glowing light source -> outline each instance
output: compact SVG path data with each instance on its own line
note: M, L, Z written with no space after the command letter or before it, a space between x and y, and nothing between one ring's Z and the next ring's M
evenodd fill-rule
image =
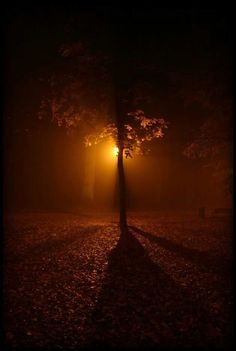
M118 156L119 152L119 148L117 146L113 148L113 152L114 156Z

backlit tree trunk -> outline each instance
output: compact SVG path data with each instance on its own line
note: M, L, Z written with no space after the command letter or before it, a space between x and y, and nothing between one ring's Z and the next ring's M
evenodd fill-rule
M121 141L119 141L119 146L118 161L118 165L119 185L119 199L120 219L120 226L121 230L122 230L126 229L127 225L126 205L126 188L125 177L123 159L123 142Z
M124 44L123 35L121 35L121 31L123 30L123 26L118 22L115 21L112 25L111 29L113 33L113 59L112 68L114 96L115 110L116 117L117 137L117 145L119 149L118 158L118 168L119 190L119 205L120 217L119 222L121 231L121 235L127 233L127 222L126 199L126 187L124 167L123 161L124 153L124 135L125 137L124 122L125 110L123 104L122 97L122 93L124 89L124 70L125 64L123 56Z
M126 203L126 187L124 167L123 161L124 153L124 121L123 116L124 112L121 106L121 102L120 91L121 91L120 84L120 76L118 79L118 74L119 70L117 70L115 76L115 89L116 111L116 120L118 143L119 152L118 155L118 167L119 189L119 200L120 220L120 224L121 234L125 234L127 226Z

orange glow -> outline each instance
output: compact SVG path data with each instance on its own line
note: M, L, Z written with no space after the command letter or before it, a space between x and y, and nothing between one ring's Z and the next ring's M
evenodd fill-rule
M119 149L116 145L114 148L113 146L113 154L114 156L118 156L119 152Z

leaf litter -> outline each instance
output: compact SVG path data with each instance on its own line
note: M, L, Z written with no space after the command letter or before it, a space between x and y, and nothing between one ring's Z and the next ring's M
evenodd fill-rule
M119 228L110 217L86 216L75 214L62 214L26 213L10 215L4 221L4 310L5 342L8 347L32 347L79 348L99 346L108 347L201 347L220 346L227 347L232 345L233 335L232 309L233 301L232 272L232 227L229 219L221 220L210 218L201 221L197 218L181 217L150 216L131 214L129 232L127 236L120 239Z

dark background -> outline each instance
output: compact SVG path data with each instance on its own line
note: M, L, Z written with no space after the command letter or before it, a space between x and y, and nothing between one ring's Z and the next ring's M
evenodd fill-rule
M201 63L207 61L209 68L218 56L223 78L228 84L229 95L231 94L232 60L232 26L230 12L225 9L191 9L125 8L110 6L84 6L73 3L65 4L30 5L23 3L6 7L4 14L4 104L3 131L4 161L4 204L7 209L31 209L64 210L83 205L81 190L83 182L84 151L81 140L66 135L65 131L55 125L48 119L38 120L38 113L40 104L46 88L42 78L53 66L58 59L58 51L63 42L81 35L90 42L109 46L104 38L111 40L107 29L111 23L116 22L120 29L120 39L131 49L132 54L140 58L140 62L150 67L154 64L160 68L153 74L152 83L156 91L156 99L151 112L159 111L170 123L165 138L153 142L151 154L145 158L139 157L128 165L127 178L129 189L129 203L131 208L192 209L204 204L213 207L228 205L230 200L212 174L212 170L204 166L201 160L189 160L183 154L184 147L192 139L207 116L208 111L197 102L186 105L184 100L178 93L179 89L174 80L169 78L172 72L187 72L196 76ZM106 178L97 163L95 197L97 206L113 207L115 202L115 194L106 192ZM79 18L82 23L83 31L74 29ZM104 27L98 29L102 22Z

